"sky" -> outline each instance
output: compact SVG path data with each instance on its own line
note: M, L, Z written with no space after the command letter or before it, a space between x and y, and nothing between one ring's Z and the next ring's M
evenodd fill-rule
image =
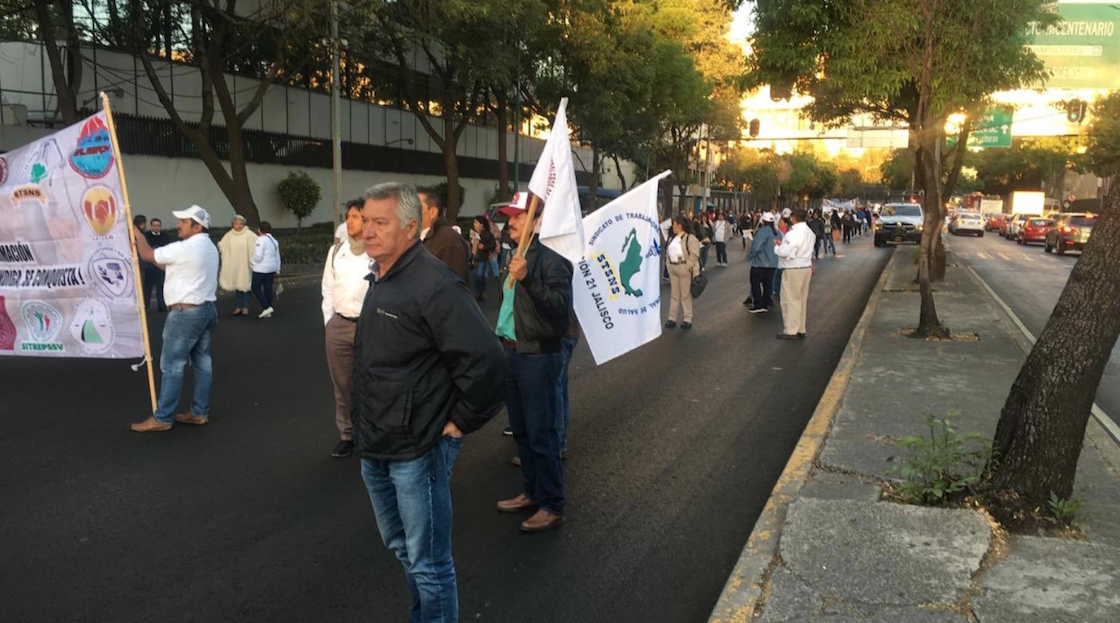
M744 2L740 9L734 12L734 19L730 31L729 36L732 41L740 41L746 38L753 29L753 20L751 15L752 11L753 3Z

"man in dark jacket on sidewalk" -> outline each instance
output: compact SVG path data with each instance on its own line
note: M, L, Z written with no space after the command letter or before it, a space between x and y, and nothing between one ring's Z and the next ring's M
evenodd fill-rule
M457 581L451 553L452 508L448 481L462 445L462 436L482 428L502 408L505 390L505 370L501 347L461 278L420 245L421 203L414 188L389 182L368 189L362 212L365 251L376 263L357 326L354 377L353 423L361 467L383 542L402 562L413 598L409 621L458 622Z
M499 511L513 513L536 508L536 513L521 523L521 531L540 532L559 526L565 518L565 500L558 417L563 406L560 379L564 364L563 341L569 331L569 310L572 304L572 264L556 252L541 244L536 235L532 234L525 257L515 256L509 263L509 274L514 283L511 287L507 279L502 282L502 301L496 331L504 346L507 369L507 409L523 472L523 491L518 496L498 503ZM540 211L531 223L524 207L514 204L500 210L509 217L507 227L513 240L520 241L523 230L534 231L540 220Z
M468 283L468 247L464 238L456 232L445 219L445 210L440 197L433 189L421 188L418 192L422 205L421 240L427 251L442 261L460 276L464 283Z

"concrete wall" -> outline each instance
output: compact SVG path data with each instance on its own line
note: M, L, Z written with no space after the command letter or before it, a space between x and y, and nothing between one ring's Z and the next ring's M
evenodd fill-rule
M133 203L169 206L203 204L216 215L232 215L231 208L200 160L132 156L125 160ZM85 64L78 105L98 109L97 93L109 92L114 111L164 119L168 117L139 61L129 55L88 47L83 50ZM0 94L5 105L26 106L29 119L53 118L56 104L49 66L38 43L0 42ZM402 149L437 153L441 151L412 113L396 109L343 98L340 113L342 141L391 146ZM249 119L244 128L330 140L331 101L327 94L282 86L271 86L258 110ZM202 110L199 72L193 67L154 61L163 86L172 96L177 110L186 121L198 121ZM249 164L254 197L263 215L279 227L296 223L277 208L276 185L291 168ZM463 156L497 160L497 129L473 124L463 131L456 153ZM346 171L343 178L343 197L356 196L371 184L392 179L436 185L444 180L441 173L430 177ZM496 180L460 179L467 195L462 214L482 214L496 186ZM0 128L0 150L10 151L50 131L12 125L10 118ZM330 169L307 168L307 172L322 184L324 198L310 221L330 220ZM249 99L259 83L255 80L228 76L231 89L240 104ZM523 136L521 140L521 163L533 163L539 158L545 140ZM620 189L613 162L607 162L600 182L603 188ZM582 171L581 161L591 168L591 150L577 146L575 166ZM628 182L635 179L633 165L622 163ZM509 159L514 155L514 136L506 134ZM215 125L221 125L221 114L215 114ZM412 139L411 145L400 139Z

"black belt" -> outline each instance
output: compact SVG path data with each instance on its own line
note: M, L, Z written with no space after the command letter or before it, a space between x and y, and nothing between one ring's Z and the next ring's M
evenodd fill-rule
M339 314L336 313L336 317L337 317L345 321L352 323L356 323L358 322L358 318L352 318Z

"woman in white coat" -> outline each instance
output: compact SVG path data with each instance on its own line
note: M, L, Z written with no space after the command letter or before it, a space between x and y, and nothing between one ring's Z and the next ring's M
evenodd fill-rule
M221 267L219 277L219 284L222 290L235 292L235 307L233 315L248 315L251 298L251 269L250 264L253 257L257 237L246 225L246 219L240 215L235 215L232 222L232 229L223 236L218 245L221 258Z
M258 318L270 318L274 312L273 305L273 287L275 275L280 272L281 260L278 242L271 234L271 226L269 222L263 220L260 225L260 232L256 240L253 257L251 262L252 274L252 291L263 309Z

